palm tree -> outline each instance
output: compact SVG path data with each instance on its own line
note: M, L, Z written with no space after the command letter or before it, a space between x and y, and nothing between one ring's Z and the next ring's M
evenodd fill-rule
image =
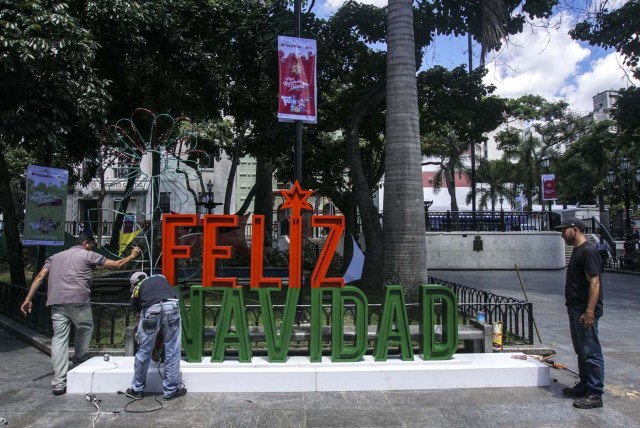
M418 286L427 282L427 274L425 232L418 105L417 98L416 67L412 0L389 0L388 7L387 48L387 90L384 217L383 239L384 243L383 270L383 284L398 284L404 287L408 301L417 301Z
M496 203L500 197L505 197L509 198L512 186L509 185L510 177L510 172L513 167L511 163L503 159L497 160L491 160L480 158L478 168L478 178L481 183L489 186L482 189L479 204L479 210L486 209L490 207L491 211L496 211ZM472 196L470 191L465 198L468 205Z
M459 209L457 202L455 178L464 176L468 177L470 173L469 168L465 165L464 160L467 154L469 144L468 141L462 141L449 126L445 126L441 132L433 132L426 135L423 140L422 149L422 154L432 159L423 163L423 165L435 165L440 166L434 177L433 186L434 194L437 194L442 188L446 188L450 196L451 201L450 206L452 211L457 213Z

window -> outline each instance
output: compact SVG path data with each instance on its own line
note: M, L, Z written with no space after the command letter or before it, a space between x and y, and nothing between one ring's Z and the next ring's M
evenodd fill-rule
M119 158L115 166L113 166L114 174L114 178L128 178L129 174L133 173L134 167L134 163L131 159L123 158Z
M160 195L159 206L162 213L170 213L171 211L171 194L168 192L161 192Z

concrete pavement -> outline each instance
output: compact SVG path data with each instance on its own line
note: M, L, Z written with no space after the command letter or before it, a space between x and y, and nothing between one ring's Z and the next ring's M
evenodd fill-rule
M497 426L546 427L640 427L640 276L605 273L605 314L600 323L601 338L604 348L606 371L605 407L601 409L581 410L572 407L572 400L562 396L561 388L575 384L576 378L570 373L553 369L550 387L461 389L397 392L270 393L266 394L193 393L169 402L162 402L163 409L152 411L161 405L149 394L144 400L127 405L131 400L119 394L101 394L98 405L103 412L119 412L117 419L113 413L96 414L96 408L81 395L68 394L57 397L52 395L50 383L52 375L49 357L4 328L0 330L0 418L5 418L9 427L81 427L94 426L135 427L359 427L493 427ZM534 316L543 341L542 346L556 349L556 360L577 371L577 366L570 342L563 296L564 270L554 271L520 271L526 292L534 307ZM429 271L432 276L522 299L522 291L515 271Z

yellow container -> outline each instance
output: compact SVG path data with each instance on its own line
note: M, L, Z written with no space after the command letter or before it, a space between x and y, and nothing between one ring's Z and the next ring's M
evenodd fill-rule
M503 323L500 321L495 321L492 326L492 335L493 351L501 351L503 348Z

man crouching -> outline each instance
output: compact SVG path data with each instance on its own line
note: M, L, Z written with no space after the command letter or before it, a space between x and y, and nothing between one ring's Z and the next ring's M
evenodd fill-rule
M144 398L144 391L146 384L146 378L151 358L152 351L158 332L162 327L164 338L164 347L165 355L163 389L164 400L169 400L186 394L187 390L182 383L178 381L181 355L181 320L176 290L171 286L164 275L154 275L149 277L143 272L134 272L129 279L132 286L131 306L134 311L140 313L140 318L137 335L139 344L139 349L135 356L134 376L131 385L125 393L129 398L140 399Z

